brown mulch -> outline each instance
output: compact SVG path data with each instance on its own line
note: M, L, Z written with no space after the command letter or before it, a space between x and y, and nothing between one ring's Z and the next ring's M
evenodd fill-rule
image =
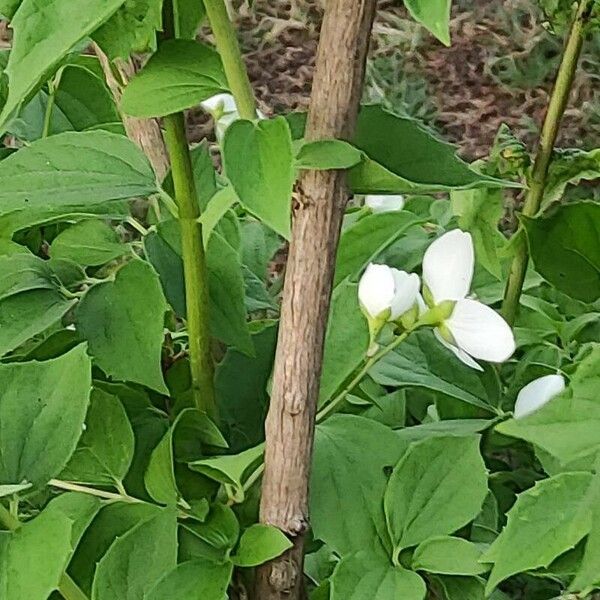
M429 100L434 107L435 115L432 125L448 139L458 144L462 154L469 159L485 156L501 123L508 123L531 147L537 135L537 127L543 118L552 81L553 69L539 86L522 88L506 86L491 75L490 65L496 56L509 57L530 52L522 45L530 39L545 35L539 22L525 14L518 25L520 38L514 39L506 34L506 23L498 23L498 10L508 14L523 0L462 0L453 8L452 33L452 47L446 48L410 20L398 1L381 0L375 27L371 54L373 58L400 52L394 45L401 35L408 33L418 38L418 43L402 55L402 69L423 79L429 91ZM307 109L322 11L319 0L255 0L251 9L244 4L237 7L237 24L251 79L263 112L270 114ZM583 112L577 108L593 102L593 85L589 76L583 72L576 83L570 108L566 113L561 138L563 145L582 146L584 137L589 138L589 127ZM193 112L190 117L193 140L210 134L210 126L202 115Z

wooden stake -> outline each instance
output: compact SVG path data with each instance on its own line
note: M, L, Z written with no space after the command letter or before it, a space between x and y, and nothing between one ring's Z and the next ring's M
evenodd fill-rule
M325 332L329 308L336 253L344 210L349 196L343 171L304 171L298 185L298 199L294 212L292 238L287 266L270 408L266 424L266 450L261 505L261 522L279 527L295 544L289 552L258 569L256 585L256 600L296 600L303 597L303 555L304 535L308 527L308 492L316 406L319 390ZM350 140L354 131L362 90L369 39L377 0L328 0L322 27L305 139L309 141L336 138Z

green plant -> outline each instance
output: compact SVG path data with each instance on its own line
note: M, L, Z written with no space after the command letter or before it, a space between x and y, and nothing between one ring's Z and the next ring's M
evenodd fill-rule
M413 119L376 104L359 105L362 73L331 81L330 65L355 64L357 51L364 55L373 14L345 0L329 3L327 13L349 19L347 29L327 20L311 111L265 118L258 111L225 5L221 0L3 1L0 10L15 31L11 49L3 58L0 172L0 598L7 600L154 600L299 597L337 600L558 598L585 598L599 589L600 313L600 207L594 198L571 198L565 191L600 174L598 150L553 149L585 31L596 25L598 2L580 0L532 172L527 148L503 127L488 158L469 166L451 147ZM122 117L160 119L172 170L160 181L143 152L125 134ZM114 64L136 52L152 54L115 103L98 60L84 52L91 37ZM219 141L188 146L184 111L201 104L212 116ZM499 230L505 188L527 189L519 230L510 241ZM449 1L436 1L433 13L411 0L410 13L442 41L449 44ZM290 254L286 282L272 264L289 242ZM194 39L203 19L214 33L215 48ZM503 300L508 323L495 310ZM288 454L292 439L303 452ZM299 297L307 310L295 314Z

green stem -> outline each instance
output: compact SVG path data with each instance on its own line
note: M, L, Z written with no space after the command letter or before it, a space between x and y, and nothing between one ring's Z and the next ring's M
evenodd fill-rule
M409 334L420 325L418 324L407 330L400 335L391 343L380 350L365 362L348 384L320 411L316 414L316 422L320 424L328 415L337 410L338 406L361 380L376 363L396 348L407 338Z
M170 157L175 198L178 207L181 236L187 311L187 326L189 341L189 357L194 400L196 406L211 416L216 417L216 407L213 383L214 368L210 348L209 317L209 294L201 225L197 222L200 214L191 158L187 140L183 113L177 113L164 117L166 147Z
M56 86L54 81L50 80L48 83L49 92L47 97L42 130L41 137L44 138L48 137L50 134L52 115L55 102L56 94Z
M238 112L241 118L251 120L256 119L256 101L242 56L235 30L229 18L226 6L223 0L204 0L206 11L215 40L216 47L220 55L231 92L235 100Z
M121 501L131 503L143 503L143 500L138 499L128 495L124 490L121 485L119 486L121 490L120 493L109 492L57 479L53 479L48 482L50 486L67 491L77 492L87 494L104 499L114 501Z
M533 217L537 214L541 206L547 181L548 171L562 118L567 105L583 43L583 30L589 15L592 0L581 0L567 40L560 65L550 99L547 112L542 129L536 157L531 174L529 189L522 210L524 216ZM527 243L521 227L515 235L515 254L510 269L502 307L503 316L510 325L514 324L523 287L529 259Z
M69 575L66 572L61 575L58 587L58 592L62 595L65 600L89 600L87 596L77 585ZM0 521L9 531L15 531L20 528L21 524L18 518L12 515L8 509L7 510L1 502L0 505Z
M67 573L63 573L59 583L58 590L65 600L89 600L87 596Z

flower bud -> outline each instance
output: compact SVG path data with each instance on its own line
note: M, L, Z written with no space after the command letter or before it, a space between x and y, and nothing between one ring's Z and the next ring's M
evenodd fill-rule
M405 202L403 195L367 195L364 202L366 207L370 208L373 213L379 213L399 211L403 209Z
M521 389L516 400L514 410L514 418L519 419L531 414L539 409L559 394L565 389L565 381L562 375L553 374L541 377L532 381Z
M411 274L383 265L370 263L360 280L358 290L359 300L362 308L369 319L378 320L396 320L416 305L420 282L419 277L415 274Z

